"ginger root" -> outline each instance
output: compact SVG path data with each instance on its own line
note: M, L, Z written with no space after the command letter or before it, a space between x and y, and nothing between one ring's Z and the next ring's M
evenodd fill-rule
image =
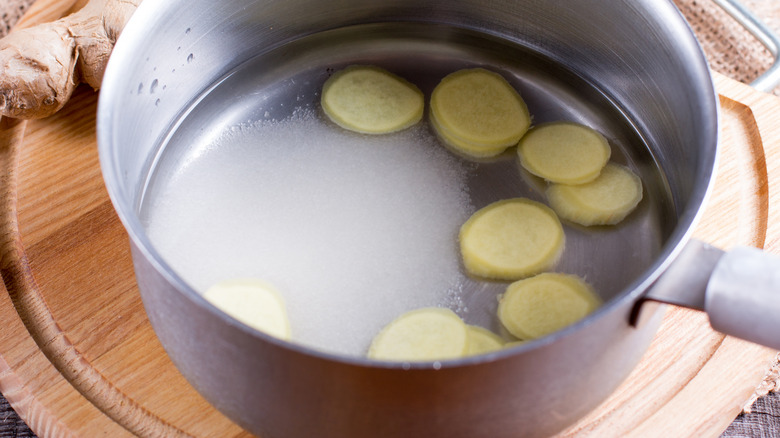
M90 0L84 8L59 20L22 29L15 29L0 41L0 115L13 118L32 119L47 117L63 107L79 83L85 83L97 90L100 86L108 59L118 36L141 0Z

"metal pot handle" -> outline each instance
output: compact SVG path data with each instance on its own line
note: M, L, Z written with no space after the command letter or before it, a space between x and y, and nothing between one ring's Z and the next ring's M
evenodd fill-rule
M780 50L780 38L750 11L737 0L712 0L723 9L764 45L774 58L774 64L750 84L754 88L760 91L767 92L771 91L780 84L780 60L778 57Z
M755 248L739 247L728 252L721 257L708 283L705 304L705 309L709 316L712 327L718 331L780 350L780 258L765 253Z
M706 311L713 329L723 333L780 350L780 258L755 248L738 247L726 252L698 240L691 240L669 268L650 289L645 299Z

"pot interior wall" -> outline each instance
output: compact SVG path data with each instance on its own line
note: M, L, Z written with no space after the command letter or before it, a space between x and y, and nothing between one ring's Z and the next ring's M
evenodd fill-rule
M614 298L651 266L678 221L665 178L635 126L609 97L559 63L523 47L480 33L429 23L375 23L331 30L305 37L248 59L202 95L177 123L157 157L140 204L141 219L153 244L171 269L199 293L225 278L259 277L281 289L298 339L318 347L363 355L371 336L397 315L417 307L440 305L451 307L467 321L501 333L496 300L510 282L481 280L466 275L459 267L455 242L459 226L476 210L499 200L522 197L545 203L546 183L519 167L515 149L488 160L473 160L446 149L431 131L429 118L407 132L380 137L349 134L328 122L319 110L320 88L331 73L352 64L379 65L413 82L428 96L443 76L460 69L481 66L501 73L522 95L537 124L566 120L590 125L610 139L613 160L639 172L646 192L641 206L617 227L588 228L565 224L566 247L554 270L585 277L605 301ZM358 338L352 350L338 340L347 335ZM366 152L390 149L404 154ZM327 263L328 254L344 262ZM324 296L328 303L312 306ZM201 254L209 254L205 265Z
M349 2L227 1L217 5L197 1L179 9L172 3L143 7L129 25L111 63L101 98L100 124L101 156L109 190L131 234L149 248L138 215L142 196L161 146L180 121L182 112L193 107L193 100L247 60L309 35L364 23L416 23L433 28L459 29L500 39L510 46L520 47L566 67L567 71L594 88L619 109L648 149L646 157L660 168L665 176L676 224L665 224L668 245L664 252L671 253L692 222L707 191L715 157L716 105L710 77L694 39L672 5L665 2L628 2L608 5L598 1L580 2L575 6L563 1L492 2L490 8L482 8L478 2ZM160 23L148 32L148 22ZM436 38L448 38L446 34L436 31ZM612 15L619 10L619 20Z

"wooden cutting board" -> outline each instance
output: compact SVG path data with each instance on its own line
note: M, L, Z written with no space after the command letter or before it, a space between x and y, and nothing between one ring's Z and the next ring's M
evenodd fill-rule
M126 235L116 216L104 188L97 157L95 133L96 92L82 86L63 110L48 119L26 122L0 119L0 272L5 283L0 298L0 391L40 437L152 436L236 437L251 436L212 408L188 384L170 362L149 325L136 288ZM646 355L630 377L603 405L560 436L717 436L730 424L773 363L776 352L713 332L702 313L673 308L668 310L661 328ZM695 235L723 248L743 243L780 253L780 185L780 100L715 74L722 105L722 154L714 193ZM48 19L67 10L74 0L38 0L26 20Z

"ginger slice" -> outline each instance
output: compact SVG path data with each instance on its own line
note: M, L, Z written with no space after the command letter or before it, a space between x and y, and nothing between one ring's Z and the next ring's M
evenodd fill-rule
M529 342L531 340L513 340L515 341L506 342L503 347L504 348L511 348L517 346L523 345Z
M498 318L511 334L523 340L537 339L566 327L582 319L600 306L601 301L590 286L577 276L557 273L545 273L510 284L501 298L498 307Z
M495 279L514 280L536 274L553 266L561 254L564 244L564 234L562 226L555 213L548 207L538 202L523 198L515 198L496 202L481 209L472 215L461 228L459 235L461 253L466 270L476 276Z
M384 327L372 342L368 352L368 357L374 359L396 361L426 361L456 358L462 357L466 352L468 341L468 337L466 325L461 318L452 311L446 308L431 307L413 310L403 314Z
M476 355L499 350L503 348L504 344L503 339L496 334L482 327L474 325L467 325L468 339L468 346L466 355Z
M248 278L221 281L210 287L202 296L212 304L237 320L251 327L281 339L290 340L291 331L283 299L274 287L260 280Z
M435 131L448 149L467 158L489 158L500 154L506 150L508 146L502 145L494 147L483 145L475 145L461 140L452 136L449 131L441 126L433 113L430 113L430 122Z
M517 149L521 164L524 168L533 174L553 183L580 184L594 180L600 173L609 160L611 154L611 150L608 142L600 133L586 126L569 122L555 122L537 126L528 131L519 142Z
M477 157L487 157L499 154L508 147L516 145L531 125L531 118L526 105L516 90L500 74L479 68L456 71L443 78L432 93L430 104L431 117L434 127L446 143L467 155Z
M333 122L348 130L369 134L383 134L398 131L409 127L422 120L424 105L424 96L416 86L397 76L379 67L371 66L354 65L339 71L332 75L324 84L321 101L324 112Z
M640 178L628 168L614 163L608 163L596 179L585 184L577 185L551 184L546 193L550 205L561 218L585 226L617 224L636 208L643 196L642 184Z

